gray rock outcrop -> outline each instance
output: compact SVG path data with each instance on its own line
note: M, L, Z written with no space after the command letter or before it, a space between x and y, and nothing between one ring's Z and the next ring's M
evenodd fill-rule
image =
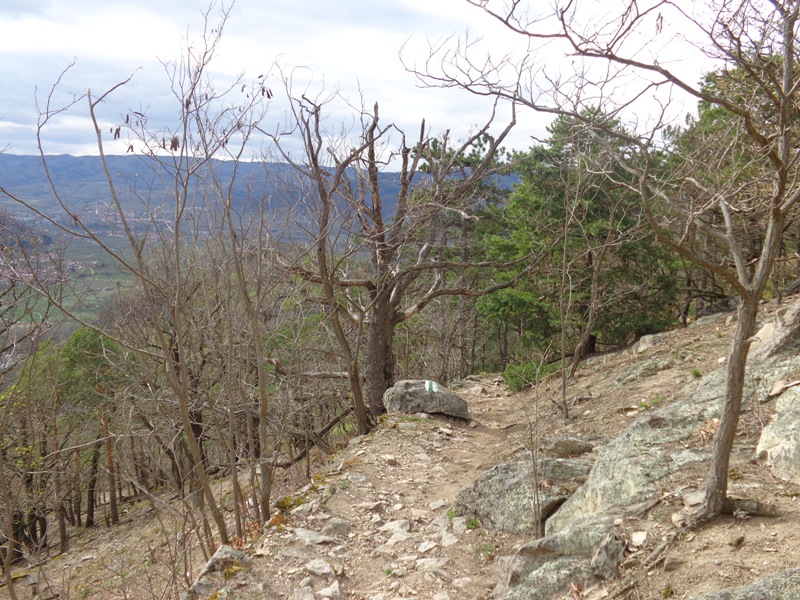
M621 513L631 507L648 501L658 492L656 482L686 466L708 458L710 452L704 448L688 448L666 451L664 446L695 436L703 423L718 416L724 391L724 373L718 372L707 377L698 388L693 383L685 390L686 396L683 400L657 410L648 411L629 428L613 440L599 449L597 460L586 482L547 522L546 534L552 534L581 521L602 514Z
M703 426L720 415L725 393L725 367L682 389L682 399L660 409L649 411L613 440L599 448L597 458L586 481L546 522L545 537L531 542L509 557L506 575L496 593L505 600L550 598L566 589L568 583L613 576L625 548L625 541L612 524L645 506L660 494L659 482L687 467L710 458L710 448L686 442L699 437ZM787 311L783 320L762 332L761 344L751 352L749 402L765 401L775 395L775 383L780 380L788 382L800 366L800 357L793 351L799 344L800 303ZM763 433L758 450L778 476L800 482L800 387L787 385L780 392L775 418ZM800 599L800 592L796 592L800 575L797 571L789 571L743 587L714 593L695 600ZM514 499L520 492L495 490L499 500L502 494ZM520 476L521 488L531 484ZM744 411L751 409L752 405L745 404Z
M793 569L764 578L750 584L715 592L692 598L694 600L800 600L800 569Z
M398 382L384 393L384 404L388 412L394 412L411 414L415 413L442 414L463 419L469 420L467 403L458 395L435 381L425 380L403 380Z
M589 583L595 580L614 577L619 563L627 546L627 540L617 532L613 522L605 517L569 527L558 533L532 541L522 547L508 560L503 578L495 590L495 595L506 600L546 600L567 591L573 583Z
M212 592L225 589L225 585L232 575L250 566L252 559L246 554L227 545L222 545L206 563L198 578L188 590L182 595L181 600L194 600L208 597Z
M785 480L800 484L800 387L792 387L781 394L776 403L776 410L772 421L763 429L757 446L756 453L757 458L764 461L776 476Z
M458 495L456 509L459 513L477 517L484 526L512 533L541 531L541 527L548 517L585 481L592 466L592 459L586 456L576 458L558 458L538 460L536 475L540 484L538 491L539 515L535 509L534 481L533 463L530 458L522 458L499 465L483 473L472 487L463 489Z

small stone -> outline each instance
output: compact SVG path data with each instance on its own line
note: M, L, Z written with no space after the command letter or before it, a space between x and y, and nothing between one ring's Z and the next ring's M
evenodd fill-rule
M445 591L437 593L433 596L433 600L451 600L451 596Z
M411 528L411 524L409 520L405 519L399 519L388 522L379 528L380 531L385 532L390 532L403 531L408 532Z
M442 515L427 525L426 529L429 531L447 531L449 524L449 520L447 515Z
M366 475L362 473L354 471L350 471L352 472L348 472L347 479L352 483L366 483L367 481Z
M448 504L449 503L444 500L435 500L429 504L429 507L431 511L436 511L448 505Z
M423 554L438 546L438 544L431 540L426 540L419 545L417 549L418 552Z
M466 517L456 517L452 519L452 527L453 533L460 535L467 531L467 527L466 522L467 521Z
M317 593L320 597L336 599L341 597L340 585L338 580L334 580L332 584L329 586L319 590Z
M386 556L394 556L394 551L390 548L384 544L381 544L374 549L372 555L375 556L381 555Z
M684 505L688 508L701 505L705 497L705 493L702 491L697 491L695 492L689 492L683 495L683 499Z
M643 546L647 540L648 534L646 531L636 531L631 533L631 546L637 548Z
M327 535L323 535L315 531L303 528L298 528L294 530L294 532L297 538L304 542L307 545L313 545L329 543L336 543L336 538Z
M306 571L314 575L322 576L333 575L334 571L330 563L323 559L315 559L303 565Z
M396 466L398 465L398 461L396 456L391 454L386 454L382 456L382 458L387 465L392 466Z
M351 528L350 524L347 520L337 517L332 517L321 529L322 534L330 536L343 536L347 535Z
M300 515L311 514L314 510L315 506L310 502L306 502L291 510L290 513L293 515Z
M314 592L311 587L300 587L302 588L295 589L292 594L292 600L315 600Z
M717 362L719 366L726 364L727 360L727 356L722 356L717 359Z
M459 542L459 538L451 533L444 531L441 537L441 545L446 548L454 545Z
M390 538L386 543L387 546L392 546L396 544L407 540L413 537L413 534L406 531L395 531Z
M432 571L441 569L449 562L449 558L421 558L416 561L415 566L418 571Z
M672 514L671 519L673 523L676 527L685 527L688 523L688 514L682 511L677 512Z
M477 427L477 423L474 421L470 421L468 425L471 428L475 428Z

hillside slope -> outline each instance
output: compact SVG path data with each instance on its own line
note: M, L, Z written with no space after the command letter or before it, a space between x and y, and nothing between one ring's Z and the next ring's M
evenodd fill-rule
M219 573L212 587L198 589L197 598L210 597L217 587L236 598L349 598L388 600L405 598L464 599L490 598L516 547L532 539L529 533L498 532L456 511L458 491L470 487L482 472L513 457L527 457L532 447L545 450L556 441L572 438L590 439L596 450L650 411L664 409L721 366L734 328L728 315L719 315L658 337L661 343L634 354L631 349L589 358L567 389L571 416L566 422L554 405L560 394L560 382L553 378L520 393L510 393L496 376L482 376L465 382L456 390L468 401L473 424L438 416L391 415L375 433L351 441L347 447L317 466L313 482L283 500L287 510L265 533L244 547L248 564L228 566ZM747 403L731 466L731 491L775 505L778 517L721 518L706 528L662 542L675 529L671 516L683 508L682 496L701 487L707 466L700 462L664 484L661 497L639 517L620 522L620 534L630 541L617 578L566 591L565 598L686 598L752 581L800 564L800 512L797 486L776 479L753 455L759 432L770 419L772 404ZM156 572L142 563L155 555L148 546L157 538L158 515L169 511L131 508L129 521L120 528L83 532L68 555L44 563L38 576L34 568L20 590L34 581L57 589L68 571L71 589L82 598L155 598L155 585L145 586L141 574ZM688 445L701 452L707 449L713 430L713 422L693 433ZM766 318L778 308L768 304L763 313ZM654 566L650 560L660 547L662 555Z

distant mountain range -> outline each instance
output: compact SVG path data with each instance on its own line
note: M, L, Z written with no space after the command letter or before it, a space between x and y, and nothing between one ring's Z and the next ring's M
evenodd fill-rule
M231 191L232 204L237 213L246 214L265 202L275 214L286 213L301 202L304 196L313 198L316 190L306 182L306 190L299 184L296 171L289 164L279 163L213 161L192 178L192 191L199 200L208 195L210 206L219 201L203 178L211 167L225 186L231 181L237 168ZM174 181L167 167L150 157L127 155L107 157L107 164L124 209L132 214L141 214L157 207L167 211L174 194ZM98 156L53 155L46 158L49 174L71 213L84 216L109 212L111 201L108 184ZM55 203L55 198L40 157L0 154L0 187L49 214L63 212ZM381 172L379 178L385 216L393 215L400 186L399 173ZM0 208L18 216L21 212L19 205L6 197L0 196ZM503 177L500 184L509 188L514 183L514 177ZM423 172L416 175L417 183L428 178Z
M268 200L275 208L283 206L299 193L294 170L290 165L279 163L241 162L236 165L232 162L213 160L206 169L213 168L225 185L233 178L234 165L237 170L231 191L234 207L241 209L252 208L255 204ZM99 158L95 156L56 155L47 157L48 171L59 192L66 200L72 212L96 211L110 202L109 188ZM144 199L154 204L174 193L174 182L169 170L147 156L107 156L107 163L125 210L138 211L145 207ZM40 157L0 154L0 186L38 208L46 210L54 206L55 199ZM390 214L394 209L394 203L399 187L398 173L380 173L382 195ZM200 177L193 178L194 192L202 194L202 177L204 173L199 171ZM6 198L0 198L0 203L8 208L15 205Z

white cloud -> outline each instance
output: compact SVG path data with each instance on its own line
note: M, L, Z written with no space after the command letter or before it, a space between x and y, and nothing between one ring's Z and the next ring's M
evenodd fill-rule
M405 59L421 61L426 57L429 41L464 32L467 28L492 37L492 47L498 48L512 39L480 11L461 0L396 0L388 3L371 0L238 0L233 8L211 71L222 86L243 72L249 79L269 71L276 77L275 60L289 70L300 65L309 70L297 71L298 76L343 92L356 104L363 100L368 107L379 101L383 117L415 133L423 117L435 133L449 127L461 137L488 117L492 104L486 100L454 91L419 88L414 77L405 70L398 55L405 42ZM170 81L158 59L177 60L186 44L203 30L201 8L183 0L4 0L0 8L0 25L5 34L0 40L0 75L5 83L0 116L8 125L0 130L0 149L10 142L14 153L34 153L34 137L24 134L35 129L34 90L38 88L39 101L68 64L75 58L78 62L65 76L56 99L61 105L90 88L98 94L135 72L134 79L100 108L105 120L112 122L130 109L144 108L156 122L167 124L177 111L169 90ZM92 133L80 130L86 113L84 104L77 106L76 122L50 133L49 147L56 153L92 152L85 139ZM517 135L518 145L527 146L529 133L521 130ZM270 122L278 123L282 114L278 102ZM280 83L274 78L271 85L277 91Z

